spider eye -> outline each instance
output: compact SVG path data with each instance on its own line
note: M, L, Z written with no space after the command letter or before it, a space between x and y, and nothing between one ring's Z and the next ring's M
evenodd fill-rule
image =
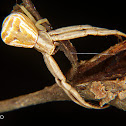
M37 29L34 24L25 14L19 13L13 13L11 14L4 19L2 26L1 37L5 43L12 46L21 47L30 48L34 47L34 46L37 41L38 37L38 33Z

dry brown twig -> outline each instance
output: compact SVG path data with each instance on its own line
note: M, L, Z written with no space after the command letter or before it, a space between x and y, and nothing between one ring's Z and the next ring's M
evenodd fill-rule
M62 41L63 36L68 38L67 39L77 36L75 37L82 37L82 36L81 27L69 27L68 28L63 30L65 32L63 32L57 36L56 35L63 29L59 29L59 31L50 31L50 24L48 27L48 24L44 23L44 27L49 31L50 37L51 35L54 40L60 40L61 46L60 45L61 50L65 52L66 55L73 65L71 69L67 74L67 82L73 86L71 87L74 87L72 91L77 90L81 96L83 98L87 100L92 100L99 101L100 103L100 107L101 107L106 104L114 105L115 106L121 109L126 110L126 95L125 72L126 70L125 61L126 51L125 53L126 45L126 41L121 42L111 47L107 50L100 54L95 56L91 59L90 60L77 63L77 56L70 53L71 52L76 52L76 51L70 42L64 41ZM13 110L32 105L53 101L70 100L69 95L73 98L70 93L72 93L65 89L65 92L56 84L52 85L54 86L47 87L42 90L14 98L2 101L0 101L0 112L4 112ZM106 35L109 34L116 34L123 35L123 33L117 31L113 31L89 26L85 26L83 27L88 29L84 31L88 36L87 32L91 29L97 30L97 34L104 34ZM41 19L41 17L34 7L30 0L22 0L24 5L29 11L37 20ZM76 102L83 106L83 102L81 102L77 100ZM118 61L114 61L115 57L119 57ZM58 79L56 79L60 86L64 89L60 83ZM70 37L73 32L75 36ZM67 30L68 30L72 32L69 34ZM78 33L78 28L81 29L79 32ZM91 34L96 35L96 32ZM108 67L112 64L115 64L110 67ZM67 92L68 96L64 93L66 92ZM98 29L99 30L101 31L98 33ZM103 55L103 54L107 54L108 55ZM76 29L77 31L74 30Z

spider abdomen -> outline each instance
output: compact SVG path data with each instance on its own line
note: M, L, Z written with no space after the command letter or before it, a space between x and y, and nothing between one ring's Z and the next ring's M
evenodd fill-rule
M3 22L1 36L4 42L9 45L19 47L31 48L34 47L35 43L37 42L38 36L38 31L34 24L25 14L21 13L13 13L8 16L7 16Z

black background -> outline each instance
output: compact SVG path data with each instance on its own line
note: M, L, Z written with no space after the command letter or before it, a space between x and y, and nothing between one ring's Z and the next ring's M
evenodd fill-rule
M21 95L37 91L43 89L46 85L51 85L55 82L53 77L48 70L45 65L42 57L40 53L33 49L28 49L11 47L4 44L1 39L0 44L0 100L12 98ZM65 26L76 25L89 24L94 26L106 28L111 29L117 29L125 33L126 33L126 16L125 3L118 1L118 3L107 2L101 1L103 2L83 1L52 1L32 0L40 14L44 17L47 18L52 25L54 29L59 28ZM40 125L47 125L51 122L53 124L58 123L60 126L64 121L66 125L68 121L73 122L81 122L81 125L88 125L84 123L91 123L95 124L97 123L101 125L110 123L110 122L114 123L118 121L120 122L125 120L125 112L114 107L109 108L104 110L99 110L87 109L80 106L72 102L65 102L55 102L37 105L9 112L3 113L5 118L2 120L0 120L0 123L17 124L26 121L30 124L32 124L31 122L35 121L35 123L41 122ZM78 52L100 52L108 48L118 42L117 38L112 36L104 37L96 37L91 36L83 38L77 39L71 41L76 48ZM4 0L0 5L0 23L2 26L2 21L11 11L13 6L17 2L14 0ZM60 66L64 73L71 67L69 62L62 52L58 52L54 57ZM79 55L79 60L89 59L94 55Z

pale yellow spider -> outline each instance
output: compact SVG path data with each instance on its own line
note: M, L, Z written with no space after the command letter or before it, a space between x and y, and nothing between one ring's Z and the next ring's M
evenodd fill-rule
M102 36L111 35L115 35L122 36L126 37L126 34L116 30L109 30L104 28L94 27L93 27L89 25L83 25L73 26L61 28L47 32L46 28L42 25L45 22L49 23L47 19L42 19L38 21L35 20L35 19L27 10L23 5L18 5L23 11L24 13L17 12L13 13L12 13L8 16L7 16L3 22L1 34L1 36L4 42L9 45L19 47L29 48L33 48L33 47L43 54L44 60L49 70L55 78L56 82L67 94L72 100L78 104L87 108L92 108L99 109L107 107L105 106L103 107L97 106L90 104L83 99L80 95L71 85L66 82L66 78L63 74L58 65L54 59L51 55L54 54L55 49L58 44L57 43L58 41L63 40L68 40L86 36L89 35Z

